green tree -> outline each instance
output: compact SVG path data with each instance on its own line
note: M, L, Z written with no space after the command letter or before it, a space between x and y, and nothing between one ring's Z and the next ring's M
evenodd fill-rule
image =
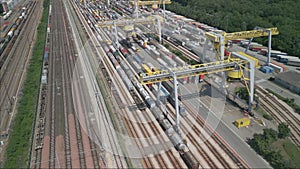
M265 141L269 144L270 144L277 140L278 138L278 132L273 129L269 128L265 129L263 129Z
M277 151L273 150L271 151L267 154L265 156L266 160L269 161L269 162L274 168L279 169L279 168L282 169L287 167L284 159L281 153L279 152L281 151Z
M265 27L278 27L280 34L272 38L272 48L286 52L290 55L300 56L300 14L299 10L300 2L299 0L269 0L265 1L257 0L209 0L211 1L203 0L173 0L171 5L167 5L167 9L194 19L200 22L225 30L228 32L233 32L252 29L256 26ZM267 46L267 38L255 38L254 40Z
M285 123L280 123L278 127L278 137L281 138L285 138L289 136L290 134L290 130L287 124Z

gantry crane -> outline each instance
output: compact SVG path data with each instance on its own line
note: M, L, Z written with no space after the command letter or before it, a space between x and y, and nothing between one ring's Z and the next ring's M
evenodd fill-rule
M204 61L204 57L206 54L206 49L208 45L209 40L213 41L214 43L214 47L217 51L218 55L217 60L224 60L225 43L226 45L229 39L230 40L243 39L247 39L251 38L251 41L248 43L250 44L253 38L258 37L268 36L268 59L267 63L269 66L270 59L271 43L271 39L272 35L278 35L279 33L278 29L276 27L270 28L264 28L256 27L254 30L237 32L229 33L223 32L219 33L211 32L206 32L205 34L207 38L205 44L203 51L203 54L201 60ZM250 90L248 90L250 100L248 108L248 111L251 112L251 105L253 101L253 96L251 97L253 94L253 91L251 91L251 83L250 86ZM240 74L242 78L245 82L246 87L248 88L247 80L249 80L249 79L244 77L243 71L239 68L238 68L241 72L241 74ZM250 73L250 84L252 80L253 82L254 80L255 79L251 79L251 75ZM243 56L240 54L236 53L235 56L240 55L239 57ZM223 71L221 76L225 77L225 75ZM223 86L225 86L225 82L223 77ZM250 61L251 59L254 63L254 60L250 58ZM247 57L244 54L243 57Z
M236 69L236 67L239 67L249 71L250 73L250 85L248 90L250 98L249 102L253 103L254 85L254 78L255 62L252 60L238 53L234 55L240 58L229 58L225 60L222 60L214 62L207 63L188 66L179 67L175 68L167 68L164 70L159 70L154 72L148 73L141 73L139 80L141 84L159 83L159 87L157 96L159 101L159 93L161 86L161 82L166 81L173 80L174 86L175 103L176 119L176 129L180 135L179 126L179 119L178 96L178 84L177 79L180 79L186 77L194 76L198 76L202 74L209 74L228 71Z
M220 33L210 32L206 32L205 34L207 38L204 49L203 54L204 57L206 54L206 48L208 44L208 40L212 40L214 42L214 46L217 50L220 56L220 58L218 59L223 60L224 58L225 43L226 45L228 41L228 40L245 39L252 39L256 37L260 37L267 36L269 37L268 42L268 63L266 64L269 64L270 60L271 40L272 35L278 35L279 33L278 29L276 27L270 28L262 28L256 27L254 30L237 32L229 33L224 32Z
M138 7L141 6L145 6L152 5L152 8L157 8L158 6L156 5L162 4L163 6L163 14L164 16L162 17L165 17L165 5L167 4L171 4L171 0L166 0L146 1L135 0L131 0L130 3L134 6L135 12L134 12L137 18L138 18Z
M98 27L109 27L114 26L115 44L119 47L118 39L117 26L119 26L127 28L127 31L130 31L130 29L133 29L133 25L154 24L153 25L157 23L159 38L160 43L161 41L161 23L163 20L163 18L157 15L153 15L146 18L127 19L119 20L106 21L102 22L98 22Z
M137 0L133 1L133 0L129 2L133 5L143 6L141 5L152 5L157 4L155 5L162 4L171 4L171 0L163 0L149 1L141 1L143 0L135 1Z
M249 105L248 110L251 114L251 105L254 100L254 76L256 64L254 60L240 53L234 52L232 54L238 58L230 58L230 56L224 61L224 55L225 45L228 40L258 37L265 36L269 36L269 40L271 41L270 35L276 35L279 33L277 28L270 28L268 29L259 29L251 31L238 32L232 33L225 33L220 34L214 33L206 33L207 39L215 41L215 47L218 48L218 53L220 57L214 62L174 68L166 68L165 70L161 70L149 73L144 73L140 74L139 80L142 84L159 83L159 87L157 95L159 101L159 95L162 81L173 80L174 86L175 103L176 119L176 129L180 134L179 127L179 119L178 96L178 84L177 79L193 76L197 76L201 74L223 73L229 71L236 70L237 68L242 69L249 71L249 78L242 76L243 81L249 81L249 85L245 82L246 87L249 94ZM206 46L208 45L208 41L206 41ZM205 56L205 53L202 55Z

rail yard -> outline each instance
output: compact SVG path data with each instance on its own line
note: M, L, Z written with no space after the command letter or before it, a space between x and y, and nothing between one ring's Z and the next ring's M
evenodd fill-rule
M277 28L258 29L242 32L228 33L181 16L163 9L170 1L119 1L89 0L50 0L44 50L41 73L39 91L36 107L32 132L31 146L28 161L28 167L35 168L194 168L272 168L270 164L262 158L248 145L247 140L253 136L240 133L247 130L261 133L266 126L273 127L281 123L287 123L291 131L289 139L300 149L300 116L290 107L278 99L256 82L261 80L256 75L259 67L269 68L278 73L292 67L280 64L275 61L284 63L293 62L296 67L299 61L283 52L271 50L261 45L250 41L256 37L270 37L279 33ZM0 74L1 94L0 103L1 147L0 151L4 151L13 129L14 118L17 114L18 100L22 95L22 87L35 38L35 29L39 21L33 16L41 16L42 0L25 0L19 10L5 15L8 24L1 25L1 46ZM261 116L254 107L259 107L274 118L274 122L259 124L257 119ZM238 119L248 119L250 124L240 124L243 128L238 133L235 124L229 121L227 117ZM245 87L248 99L242 100L231 87ZM5 154L1 153L1 162L6 159Z

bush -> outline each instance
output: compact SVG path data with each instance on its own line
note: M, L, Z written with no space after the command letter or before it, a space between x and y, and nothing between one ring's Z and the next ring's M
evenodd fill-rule
M273 119L270 115L265 113L264 115L263 113L263 117L268 120L273 120Z
M164 44L164 46L168 49L170 49L170 45L168 44Z
M290 134L290 130L287 124L283 123L280 123L278 127L278 137L281 138L285 138L289 136Z
M248 91L246 87L237 87L235 90L235 94L239 96L239 98L240 98L247 101L249 100L249 95Z

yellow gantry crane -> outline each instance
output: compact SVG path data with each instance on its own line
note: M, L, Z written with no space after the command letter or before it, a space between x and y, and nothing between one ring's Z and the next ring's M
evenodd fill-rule
M204 49L203 54L204 57L206 54L206 48L208 44L208 40L210 40L214 42L214 46L217 50L220 56L220 58L218 59L223 60L224 58L225 43L226 45L228 41L228 40L245 39L251 39L251 41L248 43L250 44L252 40L253 38L260 37L268 36L269 38L268 43L269 41L268 48L269 54L268 61L268 65L270 61L271 39L272 35L278 35L279 33L277 27L269 28L263 28L257 27L253 30L245 31L229 33L223 32L219 33L211 32L206 32L205 34L207 38Z
M185 77L196 76L203 74L209 74L227 71L234 70L237 65L243 65L248 63L248 61L239 59L238 58L232 59L231 58L224 60L220 61L212 62L201 64L191 65L180 67L172 68L164 70L160 70L149 73L142 73L141 72L139 81L140 80L141 84L147 84L161 82L165 81L172 80L174 79L174 75L173 77L170 72L172 72L176 74L176 79L180 79Z
M257 61L250 56L246 54L239 52L233 52L232 55L238 58L230 58L230 56L224 61L224 55L225 45L228 40L241 39L258 37L265 36L269 36L269 48L270 46L271 36L279 34L277 28L270 28L266 29L258 28L256 30L246 31L241 32L229 33L224 32L220 34L209 32L206 33L207 38L206 43L206 47L208 44L208 40L214 41L214 47L218 49L218 54L221 56L215 62L211 62L207 63L181 67L173 68L166 68L165 70L161 70L149 73L144 73L140 74L139 80L142 84L159 83L159 91L161 87L161 82L164 81L173 80L174 86L176 117L176 126L179 131L179 116L178 99L178 95L177 91L178 85L177 79L193 76L198 76L202 74L209 74L230 71L238 69L249 71L249 78L244 77L244 75L241 77L245 82L249 95L249 112L251 112L251 105L254 100L254 77L255 69L257 66ZM246 81L249 81L249 86L248 84ZM158 100L159 98L159 93L158 91ZM202 54L205 56L205 53Z
M167 4L171 4L171 0L163 0L147 1L135 0L131 0L130 3L134 6L135 10L135 12L134 12L137 18L138 18L138 7L141 6L145 6L152 5L152 9L157 9L158 7L158 5L162 4L163 6L163 11L165 11L165 5Z
M142 6L154 5L163 4L171 4L171 0L162 0L150 1L146 1L137 0L133 1L131 1L129 2L133 5Z
M249 46L253 38L260 37L268 36L269 40L267 41L269 42L268 47L268 51L269 51L267 64L269 64L270 60L271 40L272 35L278 35L279 33L277 27L267 28L254 27L256 28L253 30L237 32L230 33L222 32L217 32L219 33L213 32L206 32L205 34L207 38L204 46L202 59L200 60L205 61L204 56L206 56L206 53L209 41L213 41L214 48L217 50L218 55L217 60L223 60L224 58L225 45L227 44L229 40L244 39L251 39L248 46ZM243 72L241 68L239 68L230 72L229 72L228 76L232 77L233 78L240 78L244 76ZM243 55L257 62L257 59L248 55L245 53L241 55ZM243 78L241 79L248 80L247 78ZM247 52L247 48L246 51L244 52Z
M253 38L258 37L268 36L268 59L267 63L269 66L270 59L271 43L271 39L272 35L278 35L279 33L278 29L276 27L270 28L264 28L256 27L254 30L237 32L229 33L223 32L219 33L211 32L206 32L205 34L207 38L205 44L203 51L203 55L201 59L203 61L204 61L204 57L206 54L206 49L208 45L209 40L213 41L214 43L214 48L217 50L218 54L217 60L224 60L224 56L225 46L229 40L244 39L251 39L248 46L249 46ZM240 78L245 81L245 84L249 94L250 99L249 100L249 111L251 111L251 104L253 101L253 95L254 89L253 91L254 83L254 71L252 77L251 72L251 68L250 69L250 78L245 78L244 75L243 70L245 69L249 69L249 68L239 65L237 68L230 72L231 74ZM238 53L234 52L232 54L236 57L245 59L252 62L254 65L253 69L255 67L259 66L258 65L258 61L257 59L250 56L245 53L239 52ZM247 81L250 81L250 87L248 87L248 85ZM238 72L233 72L236 71Z
M154 15L146 18L127 19L117 20L108 21L98 22L98 27L107 27L109 28L113 26L114 27L115 43L119 48L117 27L125 27L123 28L127 31L129 31L133 30L134 25L141 25L148 24L157 25L158 29L159 39L160 42L161 40L161 23L163 20L162 16Z
M179 118L178 95L178 84L177 80L185 77L198 76L202 74L210 74L234 70L239 67L247 69L250 73L250 97L249 102L253 103L254 79L255 62L252 60L238 53L233 53L239 58L229 58L225 60L195 65L172 68L167 68L164 70L160 70L152 72L146 73L141 73L139 79L140 83L143 84L159 83L158 92L161 88L161 82L166 81L173 80L174 86L174 93L176 117L176 129L180 134L179 127ZM157 100L159 100L159 91L157 95Z

